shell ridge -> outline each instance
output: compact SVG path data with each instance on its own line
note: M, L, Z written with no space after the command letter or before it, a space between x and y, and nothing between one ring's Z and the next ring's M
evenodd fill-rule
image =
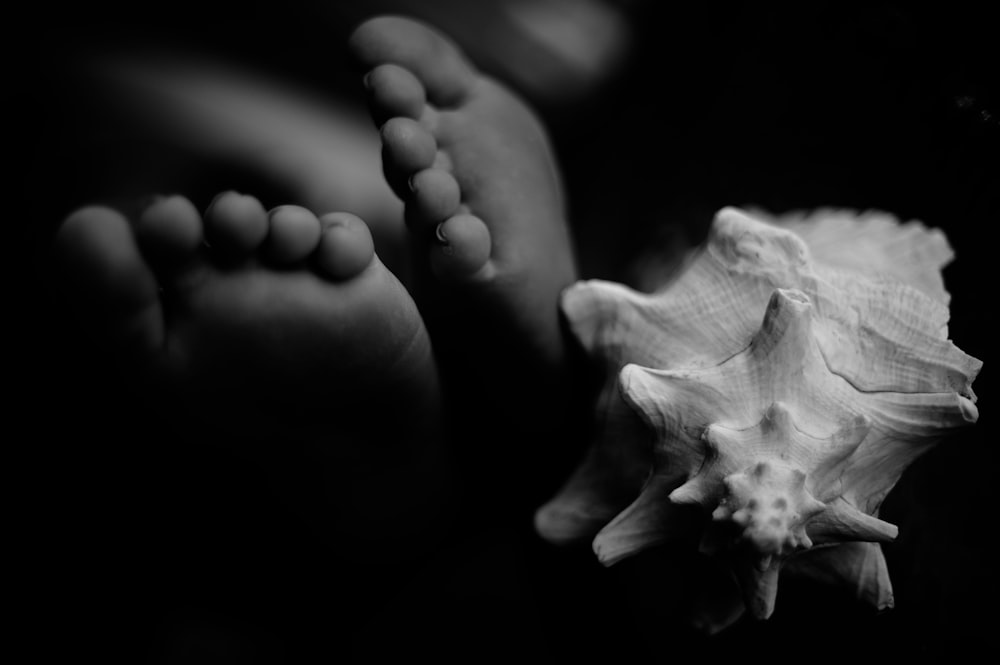
M691 473L703 463L704 447L701 436L706 418L704 414L706 404L718 409L724 399L723 395L715 393L714 388L703 384L697 384L708 390L692 396L692 391L685 387L683 378L674 386L673 399L656 399L670 384L662 379L671 378L668 372L662 372L630 364L623 368L619 378L620 396L654 432L669 431L675 432L668 450L658 450L654 443L654 456L664 460L669 459L670 463ZM652 381L660 381L655 386Z
M605 446L591 446L585 457L555 497L538 509L535 514L535 530L550 543L570 543L582 537L592 537L617 514L633 500L635 493L644 482L635 483L633 470L624 467L630 460L613 448ZM642 471L648 477L648 467Z
M623 285L603 280L578 281L564 290L560 298L560 306L574 336L585 350L605 356L611 355L603 348L610 338L626 338L634 325L634 317L631 313L645 308L637 306L646 296Z
M947 309L913 287L897 281L887 281L879 285L864 276L837 277L843 272L831 269L826 272L817 294L816 304L827 332L819 337L832 367L855 376L854 383L863 386L862 379L870 381L883 377L883 383L890 384L904 379L923 390L948 387L964 393L969 391L981 363L962 351L947 338ZM836 331L842 330L863 334L863 359L850 362L860 351L851 347L852 337ZM847 308L841 304L848 296L852 303ZM877 363L875 373L869 365L873 360Z
M851 271L885 276L912 285L938 301L948 304L950 296L944 286L941 272L954 258L954 252L944 233L940 229L928 227L917 219L901 223L896 216L877 210L857 211L845 209L822 208L810 212L800 211L774 216L762 211L756 211L758 216L767 222L789 230L801 236L810 248L817 263L836 266Z
M801 237L790 231L755 220L744 212L734 207L725 207L717 213L708 238L708 246L723 265L738 272L745 266L760 270L789 263L796 268L807 268L810 262L810 250Z
M606 566L610 566L654 546L669 542L687 542L691 540L691 534L697 514L690 510L690 506L682 506L666 500L666 495L678 485L678 478L653 473L637 498L600 530L593 540L592 547L600 562Z
M939 390L923 390L916 388L909 390L888 390L883 388L869 387L858 383L855 375L849 372L844 372L837 363L830 360L829 349L820 343L817 347L825 365L830 374L837 377L850 385L852 389L859 393L871 395L886 394L909 395L941 395L958 394L969 399L974 402L974 393L969 389L970 396L959 390L951 390L947 391ZM968 381L974 380L975 374ZM978 374L978 367L975 373Z
M668 499L676 503L697 503L710 512L721 499L721 483L722 477L737 470L731 461L733 456L727 453L727 449L735 443L727 433L729 429L715 424L709 424L702 432L700 439L703 443L703 453L700 464L688 474L686 482L669 494Z
M863 541L868 542L890 542L898 536L898 528L894 525L879 519L852 505L841 496L826 503L826 509L812 518L805 526L809 536L819 542Z
M704 380L718 374L716 367L688 370L656 370L629 363L621 370L619 377L620 391L626 402L635 409L655 431L678 431L693 428L697 430L696 438L700 438L702 429L715 419L708 416L711 412L728 414L732 412L726 408L728 396L713 382ZM663 392L669 392L670 398L665 400ZM677 427L670 427L668 423L675 423Z

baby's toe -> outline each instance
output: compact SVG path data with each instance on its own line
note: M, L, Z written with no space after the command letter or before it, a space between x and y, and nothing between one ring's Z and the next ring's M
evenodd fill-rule
M130 224L121 214L108 208L94 206L77 210L64 221L55 238L56 257L63 272L59 287L72 301L94 333L103 341L132 350L147 351L160 347L163 339L163 321L157 281L150 267L143 259Z
M414 119L419 119L424 109L426 102L425 90L419 80L409 71L397 65L385 64L377 67L365 76L364 82L369 94L369 104L372 116L378 126L393 117L404 117Z
M158 199L142 211L135 224L136 238L143 252L155 265L158 270L171 271L187 262L197 251L203 240L203 227L201 217L194 205L187 198L180 196L172 196Z
M387 180L397 196L405 200L409 193L409 178L415 173L432 166L437 156L437 142L428 131L415 121L407 118L396 117L389 120L381 128L383 170Z
M349 213L337 212L324 215L320 218L322 231L315 257L317 265L326 276L334 280L341 281L350 279L358 275L374 261L374 243L367 225L358 217Z
M454 106L460 104L472 89L475 81L475 71L452 42L426 25L406 18L389 16L370 19L357 28L350 38L349 45L353 54L368 69L387 63L395 63L411 71L421 81L431 102L438 106Z
M445 170L432 168L417 172L409 180L410 197L407 212L407 221L433 231L438 224L456 213L459 207L461 195L460 188L453 175Z
M489 278L492 265L490 258L492 240L486 224L480 218L467 214L458 214L441 223L436 230L436 240L431 249L431 266L435 273L442 278L457 281L464 281L482 278Z
M268 213L270 228L265 244L265 250L267 258L280 265L294 264L308 257L318 246L321 234L320 222L312 212L299 206L285 205L273 209Z
M269 228L268 215L260 202L254 197L230 191L218 195L211 203L205 215L205 232L206 238L213 249L231 258L243 258L257 250L268 234Z

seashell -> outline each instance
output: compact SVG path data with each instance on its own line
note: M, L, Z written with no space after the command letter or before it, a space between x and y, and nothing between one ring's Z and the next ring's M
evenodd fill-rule
M701 550L729 562L742 588L744 606L754 617L767 618L774 609L780 571L793 569L839 584L853 585L858 595L880 609L892 606L891 584L879 543L895 539L897 527L878 518L879 506L907 466L941 440L978 419L972 384L982 364L948 341L948 297L940 271L954 256L943 234L915 222L901 224L889 215L828 210L774 219L727 207L716 214L708 240L676 278L649 294L599 279L577 283L565 292L562 305L574 334L590 356L603 365L608 377L596 401L596 436L586 458L557 496L536 513L536 530L553 543L591 540L598 559L607 566L661 543L701 542ZM693 506L705 517L690 520Z

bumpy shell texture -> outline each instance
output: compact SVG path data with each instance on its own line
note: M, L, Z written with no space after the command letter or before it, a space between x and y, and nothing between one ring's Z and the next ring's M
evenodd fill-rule
M757 618L768 618L774 609L780 570L798 567L812 576L852 586L858 596L883 609L893 604L885 559L878 544L896 538L896 527L878 518L879 505L908 465L937 442L978 419L972 384L982 364L948 341L948 300L940 270L953 256L943 233L877 213L861 215L832 210L775 219L727 207L716 214L707 242L678 277L651 294L606 281L582 281L565 292L562 306L581 345L607 369L607 380L597 402L597 433L588 455L560 493L536 513L536 526L544 538L560 543L591 539L596 556L607 566L655 545L699 539L703 550L729 563L742 588L744 608ZM707 518L690 520L692 506Z

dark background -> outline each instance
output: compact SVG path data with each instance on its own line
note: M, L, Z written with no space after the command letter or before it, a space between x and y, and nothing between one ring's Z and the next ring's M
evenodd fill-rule
M212 53L361 103L361 87L345 64L343 43L352 25L365 15L395 8L436 20L451 15L450 31L486 67L518 84L499 56L482 51L484 22L454 3L180 2L124 10L96 3L41 7L12 21L6 97L13 238L7 253L8 455L13 531L7 542L20 563L10 571L24 634L39 654L91 654L103 662L158 663L328 662L362 653L472 662L531 658L543 662L664 661L692 648L705 655L804 648L834 654L914 655L945 647L996 649L996 578L992 489L998 458L990 435L995 251L991 233L998 217L1000 123L995 56L984 3L951 3L923 9L907 3L835 3L675 9L656 2L612 2L630 25L629 60L599 84L556 99L524 88L551 129L566 181L582 276L636 283L635 259L698 242L716 208L750 203L776 212L821 206L883 210L945 230L958 258L944 273L952 298L951 339L986 365L976 384L980 423L916 461L887 499L881 515L901 528L898 541L886 546L897 609L877 616L831 590L789 584L770 623L744 622L709 640L687 630L675 618L690 590L665 571L699 564L675 553L654 551L605 571L587 550L560 551L540 543L531 531L530 501L505 511L484 507L482 522L427 561L360 564L340 559L311 520L291 510L251 461L134 419L128 387L103 381L99 362L81 356L44 285L50 271L44 251L59 219L104 184L70 148L92 108L69 72L74 61L88 52L160 44L183 51ZM187 184L213 192L241 178L219 168L217 182ZM555 478L530 498L544 500L559 483Z

